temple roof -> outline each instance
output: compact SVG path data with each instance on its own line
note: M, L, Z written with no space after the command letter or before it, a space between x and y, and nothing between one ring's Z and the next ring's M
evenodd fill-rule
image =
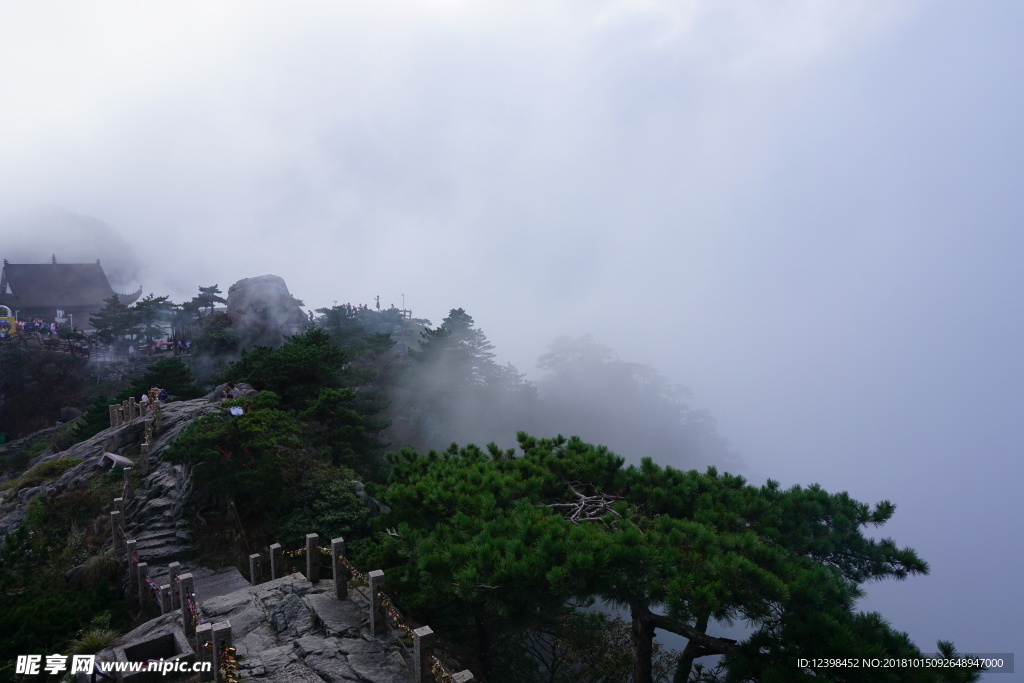
M28 308L66 308L98 306L115 294L99 262L88 264L10 264L5 259L0 282L0 303L11 307ZM122 304L129 305L134 303L141 294L141 287L137 292L130 294L117 293Z

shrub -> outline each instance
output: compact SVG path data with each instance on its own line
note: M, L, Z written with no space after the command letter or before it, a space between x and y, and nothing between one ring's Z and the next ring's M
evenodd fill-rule
M84 563L82 576L83 584L88 587L95 587L115 579L121 574L121 562L119 557L112 552L107 552L92 556Z
M365 505L354 493L353 482L339 470L324 470L308 478L300 488L295 506L282 522L280 528L282 539L289 543L301 541L307 533L317 533L322 540L343 537L350 540L367 534L369 513Z
M57 479L68 470L84 461L78 458L57 458L37 464L33 467L16 479L0 484L0 490L10 489L13 494L23 489L38 486L45 482Z

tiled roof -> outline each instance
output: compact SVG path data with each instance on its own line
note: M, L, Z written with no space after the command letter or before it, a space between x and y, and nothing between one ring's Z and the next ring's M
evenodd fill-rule
M47 307L66 308L102 305L103 301L115 294L109 283L101 265L97 262L92 264L4 264L2 273L0 291L0 303L11 307L30 308L42 308ZM122 303L131 305L138 297L141 291L129 295L119 294Z

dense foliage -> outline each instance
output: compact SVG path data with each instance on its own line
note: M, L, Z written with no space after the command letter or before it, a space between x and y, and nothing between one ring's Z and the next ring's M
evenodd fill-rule
M303 427L291 414L279 408L279 398L271 392L262 392L252 399L240 399L224 403L225 407L236 405L243 407L246 412L236 417L225 411L201 418L180 435L164 454L166 460L183 463L199 470L203 475L197 478L195 490L199 497L235 497L248 509L286 509L289 485L299 479L306 464L300 456L302 447L299 437Z
M877 615L854 612L861 582L927 573L927 565L911 550L864 536L865 527L883 525L895 509L888 501L870 506L817 487L782 489L773 481L758 488L733 475L662 468L649 459L631 468L608 450L573 439L540 440L520 434L520 455L491 446L485 451L472 446L421 455L407 449L393 456L390 483L378 492L390 510L378 523L393 532L381 535L375 561L383 563L406 604L425 620L442 626L478 652L481 666L492 680L526 680L545 676L545 661L534 661L535 672L509 667L523 655L507 649L521 630L555 622L576 601L600 598L628 609L631 620L632 676L637 683L651 681L654 630L667 629L690 639L677 664L676 680L687 681L698 658L723 654L729 681L863 680L845 671L796 669L796 657L920 656L919 649ZM740 643L713 633L716 624L740 619L752 624L753 632ZM872 671L872 681L901 680L900 673ZM570 515L586 500L598 506L574 521Z
M76 634L89 628L98 617L115 628L127 629L129 616L126 603L121 600L120 571L87 570L112 566L104 560L103 545L109 541L108 529L96 528L94 521L120 489L120 476L113 475L96 478L88 487L77 489L55 499L35 498L28 506L26 519L18 529L3 539L3 551L0 555L0 613L4 614L5 626L0 631L0 680L11 680L17 654L70 652ZM53 459L50 474L52 478L69 463ZM75 577L69 582L66 575Z
M397 427L389 433L394 443L422 448L441 448L456 439L471 441L488 441L498 434L514 434L516 430L533 423L538 406L535 389L512 364L500 365L495 359L494 348L481 329L476 328L472 317L460 308L452 310L439 327L423 329L417 348L408 350L412 361L404 366L394 393L394 421Z
M60 418L60 407L81 404L86 380L87 365L85 361L70 355L8 343L0 346L0 430L15 438L46 427L52 427Z
M347 359L345 351L335 344L327 333L317 328L291 338L287 343L277 348L258 346L243 351L240 359L221 375L220 381L246 382L260 389L271 391L278 395L285 407L295 409L305 408L319 393L321 389L340 387L340 372Z
M366 509L354 494L351 483L355 476L350 470L331 466L330 459L323 451L305 446L302 437L308 428L291 412L283 410L276 394L265 390L254 397L225 401L224 408L243 407L242 415L232 416L227 410L201 418L180 435L164 454L165 460L184 464L201 475L194 478L193 507L212 506L219 510L231 506L272 534L280 534L280 540L299 541L308 533L320 533L326 538L341 535L349 536L365 534Z

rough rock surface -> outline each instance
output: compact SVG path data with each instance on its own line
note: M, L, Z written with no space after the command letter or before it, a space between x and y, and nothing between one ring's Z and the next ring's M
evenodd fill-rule
M175 517L185 497L180 489L189 474L181 467L159 462L158 454L195 419L219 410L217 404L201 398L164 404L161 409L146 464L140 458L137 467L141 472L149 468L140 466L151 463L153 467L140 481L136 497L127 502L126 515L129 521L129 531L142 526L154 533L178 528ZM65 491L86 487L90 479L109 470L113 463L103 455L108 451L117 453L136 446L145 438L145 419L136 419L131 422L104 430L88 440L78 443L59 453L45 453L30 464L61 458L76 458L84 461L68 470L56 481L0 496L0 538L17 528L23 519L28 502L37 495L44 495L48 498L62 495ZM240 388L245 396L256 393L250 386L242 384Z
M298 573L200 602L200 620L211 624L229 620L241 678L262 681L305 681L341 683L412 683L412 668L402 645L391 637L375 638L368 634L368 609L366 599L357 591L350 591L351 598L340 601L335 598L333 582L328 580L313 584ZM114 647L153 638L181 627L180 614L178 610L149 621L120 638L99 654L99 659L112 659Z
M277 347L284 343L286 337L299 334L305 330L308 319L288 289L284 280L275 274L239 280L228 289L227 310L233 326L242 337L243 346L255 344Z

